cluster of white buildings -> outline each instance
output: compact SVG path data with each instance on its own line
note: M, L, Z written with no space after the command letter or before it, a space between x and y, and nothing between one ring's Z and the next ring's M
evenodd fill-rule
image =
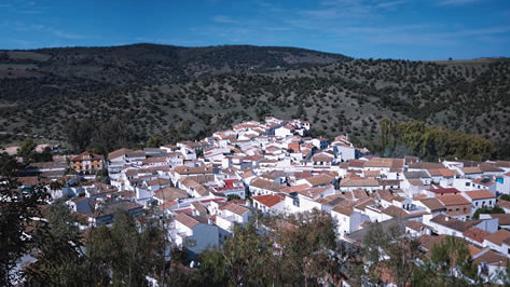
M111 185L102 189L91 184L85 196L72 198L69 203L72 208L88 217L87 225L108 224L112 217L103 218L109 202L123 205L135 214L142 208L157 208L173 219L168 232L174 243L193 254L198 254L208 248L218 246L232 234L235 224L246 224L257 211L263 214L288 214L320 210L330 214L336 221L338 239L358 245L369 223L399 222L409 235L418 237L424 251L447 234L463 238L468 245L473 259L488 278L505 267L510 253L510 214L488 214L496 205L510 212L510 202L496 198L501 194L510 194L510 162L498 161L476 162L457 161L425 162L415 157L395 158L382 158L373 156L353 146L347 136L341 135L332 140L309 137L310 124L300 120L285 121L271 117L262 122L250 121L235 124L231 129L216 132L203 140L140 150L119 149L109 154L106 161ZM479 219L473 218L477 210L481 209Z

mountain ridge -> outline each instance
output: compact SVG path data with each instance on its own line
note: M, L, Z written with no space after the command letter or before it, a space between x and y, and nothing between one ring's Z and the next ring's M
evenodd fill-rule
M123 119L136 136L137 141L143 141L153 134L159 134L170 142L178 138L193 138L242 120L257 119L270 114L283 118L300 117L309 120L322 132L332 134L347 133L367 143L377 141L378 123L384 118L399 121L418 120L456 130L480 134L500 144L510 141L510 62L505 59L498 60L448 61L444 63L421 61L374 59L359 59L299 48L242 45L193 48L148 44L137 44L124 46L93 48L55 48L24 51L0 51L0 111L3 115L0 124L6 132L44 134L64 139L63 126L72 119L85 119L93 121L107 121L112 117Z

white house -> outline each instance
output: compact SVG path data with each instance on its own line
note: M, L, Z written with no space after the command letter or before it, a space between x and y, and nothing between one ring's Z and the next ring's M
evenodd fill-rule
M496 204L496 194L488 190L476 190L472 191L462 192L461 195L462 195L472 203L472 214L474 214L477 209L486 207L489 208L493 208Z
M510 194L510 172L509 172L502 175L496 177L495 182L496 180L496 191L499 193L506 194Z
M360 229L362 224L367 221L371 221L369 217L361 213L356 211L352 207L336 206L331 210L331 217L336 221L337 231L336 230L338 238L344 238L344 236Z
M285 212L285 196L281 195L276 195L268 194L266 195L260 195L252 197L253 203L252 203L255 208L265 213L271 213L276 214Z
M243 206L233 203L228 203L219 207L219 211L216 217L216 225L223 229L227 231L232 232L235 224L239 224L242 225L247 224L251 216L251 211L247 208Z
M285 126L282 126L275 129L275 137L282 138L288 137L293 135L292 130Z
M193 254L197 255L209 248L214 248L219 246L219 234L218 227L209 223L207 218L187 214L182 212L177 212L174 219L175 225L175 229L170 231L171 235L178 247L184 248Z

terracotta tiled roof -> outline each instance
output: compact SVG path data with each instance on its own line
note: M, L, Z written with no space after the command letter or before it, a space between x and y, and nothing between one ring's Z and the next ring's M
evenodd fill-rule
M191 178L186 178L180 181L181 185L185 186L193 190L202 196L205 196L209 194L208 190L201 184L199 183L195 180Z
M440 168L444 168L444 167L441 163L427 162L414 162L416 163L412 163L407 166L411 169L427 169Z
M495 164L496 166L506 168L510 168L510 161L496 161Z
M284 200L284 197L279 195L258 195L260 196L256 196L252 197L253 200L258 202L265 206L269 207L270 208Z
M225 210L227 210L233 213L241 216L245 214L247 212L249 212L249 209L243 206L233 203L227 203L227 204L221 207L220 208L220 209Z
M315 154L312 158L313 161L318 162L329 162L333 161L334 157L333 155L326 152L322 152Z
M405 210L396 206L392 205L391 205L386 208L380 211L395 218L403 218L409 215Z
M509 231L502 229L496 232L485 237L485 241L486 240L493 243L497 245L501 245L505 240L510 239L510 231Z
M454 177L456 174L456 172L447 168L430 168L432 169L427 169L427 170L431 176L439 176L449 178Z
M334 177L325 174L322 174L318 175L306 178L306 181L310 183L313 186L317 186L331 184L331 183L334 179Z
M393 195L390 191L386 190L381 190L374 193L374 195L375 197L390 203L394 200L394 196Z
M289 193L302 191L306 190L310 188L310 186L306 184L299 184L301 185L297 185L285 187L281 188L281 192Z
M479 166L480 170L483 172L502 172L505 171L494 164L488 163L481 163Z
M428 227L424 224L418 221L413 220L409 220L405 222L405 226L411 229L416 231L420 231L427 228Z
M363 173L365 177L376 177L380 176L381 172L380 170L366 170L368 171L364 171Z
M474 261L475 264L485 263L487 264L496 265L501 267L505 267L509 263L509 259L506 257L492 250L488 250L480 256L477 257Z
M480 168L481 167L464 167L462 170L464 174L478 174L482 173L482 172Z
M461 221L454 218L449 218L448 216L442 215L438 215L433 218L430 221L441 225L458 231L463 232L476 225L483 221L480 220L462 221Z
M360 210L364 210L369 206L375 204L375 200L371 198L366 198L368 199L363 199L356 203L356 205L354 207Z
M275 192L279 192L281 190L282 186L269 180L268 180L261 178L254 178L250 183L249 185L254 187L258 188Z
M341 181L340 186L345 187L376 187L380 186L378 181L374 178L346 178Z
M496 198L496 194L488 190L474 190L476 191L471 191L465 192L466 195L473 200L491 199L495 199Z
M86 151L72 158L71 161L75 162L76 161L82 161L87 160L98 161L102 160L102 156L101 155L92 153Z
M438 196L437 199L446 206L465 205L470 205L470 202L460 194L445 194L447 195Z
M162 178L157 178L152 180L151 180L147 182L148 187L149 186L164 185L169 185L171 180Z
M365 164L368 161L358 160L352 160L348 162L348 166L351 168L363 168Z
M108 155L108 159L111 160L122 156L129 152L132 152L132 150L126 148L122 148L117 150L116 150L109 153Z
M463 234L464 236L473 240L481 244L483 241L490 233L487 232L479 228L475 227L472 227L463 232Z
M400 160L402 166L403 164L403 160L399 159L387 158L372 158L364 164L364 167L384 168L389 168L394 167L394 161L396 160Z
M414 178L406 180L408 181L410 185L417 186L423 186L425 185L423 181L421 179L417 178Z
M436 194L456 194L461 192L458 189L454 188L449 188L437 187L438 186L434 187L428 190Z
M424 199L422 199L419 201L433 212L436 211L446 210L446 208L440 201L435 198L428 198Z
M182 175L204 174L208 174L213 173L213 167L210 165L203 165L201 166L196 167L182 166L178 166L174 168L174 172L178 173Z
M353 208L348 206L347 206L338 205L333 208L333 211L343 215L350 216L353 212Z
M154 198L155 197L163 201L169 201L181 198L186 198L188 197L187 193L183 190L176 188L171 187L167 187L162 189L157 190L154 194Z
M201 222L198 220L182 212L178 212L175 216L175 220L186 226L191 229L192 229Z
M327 189L327 187L312 187L305 190L296 191L300 194L307 197L315 200L320 198Z

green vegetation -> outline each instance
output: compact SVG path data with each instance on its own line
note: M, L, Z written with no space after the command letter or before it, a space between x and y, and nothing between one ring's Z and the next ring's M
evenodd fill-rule
M38 146L37 145L33 140L29 139L28 139L23 142L22 142L17 154L19 156L22 158L24 163L39 162L44 162L51 161L52 159L52 155L50 150L47 146L42 152L38 152L34 149Z
M497 206L496 206L492 208L488 207L484 207L477 209L473 215L473 219L479 219L480 214L503 214L505 213L503 209Z
M64 126L64 131L67 141L73 148L75 152L80 152L86 149L91 149L98 153L105 155L109 152L117 148L129 146L136 142L125 120L122 120L117 118L113 118L105 122L96 122L85 120L78 121L76 120L72 120Z
M494 146L490 141L480 136L449 130L439 127L427 126L424 122L414 121L398 123L394 123L385 118L381 123L381 150L387 155L399 156L414 155L426 160L449 159L457 159L474 160L479 161L488 159L493 154Z
M431 251L431 258L425 261L421 268L417 269L412 286L482 286L481 279L477 275L477 267L472 260L466 243L461 239L452 236L448 236L433 247ZM474 280L470 283L465 276ZM455 276L455 273L462 274L459 276Z
M179 262L175 262L169 278L181 278L178 282L174 281L175 286L304 286L318 286L319 279L325 278L325 283L332 283L339 271L339 259L331 255L332 251L336 249L334 229L334 224L330 217L320 212L309 214L304 214L286 219L290 222L283 221L279 218L262 218L266 225L271 227L272 231L264 235L257 231L255 221L244 227L236 227L234 237L228 239L221 250L210 250L201 255L199 269L187 270ZM275 241L278 245L275 251Z
M453 286L481 286L476 267L472 260L465 241L455 237L447 236L434 245L428 255L421 253L418 248L418 240L411 237L406 237L402 225L395 224L384 230L378 222L371 225L365 238L363 253L369 268L360 276L365 276L375 286L382 286L388 278L387 274L391 274L397 286L436 286L440 287ZM470 278L474 281L468 281L466 277ZM384 256L389 256L389 259Z
M396 122L416 120L464 133L478 134L491 140L495 145L498 158L510 157L510 62L500 58L490 61L450 62L444 63L392 60L366 60L299 49L270 47L228 46L201 48L185 48L156 45L133 45L119 47L46 49L22 52L5 52L1 61L17 67L11 76L4 76L0 71L0 130L10 134L2 134L0 140L5 142L16 140L19 136L13 134L24 133L59 140L67 140L69 134L65 127L74 120L91 122L92 130L116 117L126 123L130 136L126 141L133 145L144 145L151 135L159 134L164 142L198 138L242 120L259 119L268 114L283 118L299 117L311 121L314 128L331 136L346 133L365 144L379 144L379 123L384 117ZM82 140L70 143L79 151L89 145Z
M31 250L31 247L34 240L35 230L42 223L34 218L40 218L41 214L39 206L45 203L46 194L42 188L35 188L29 192L17 189L18 185L14 178L15 174L19 167L17 162L11 157L5 154L0 154L0 239L0 274L0 286L11 286L11 278L18 275L13 271L19 258Z

